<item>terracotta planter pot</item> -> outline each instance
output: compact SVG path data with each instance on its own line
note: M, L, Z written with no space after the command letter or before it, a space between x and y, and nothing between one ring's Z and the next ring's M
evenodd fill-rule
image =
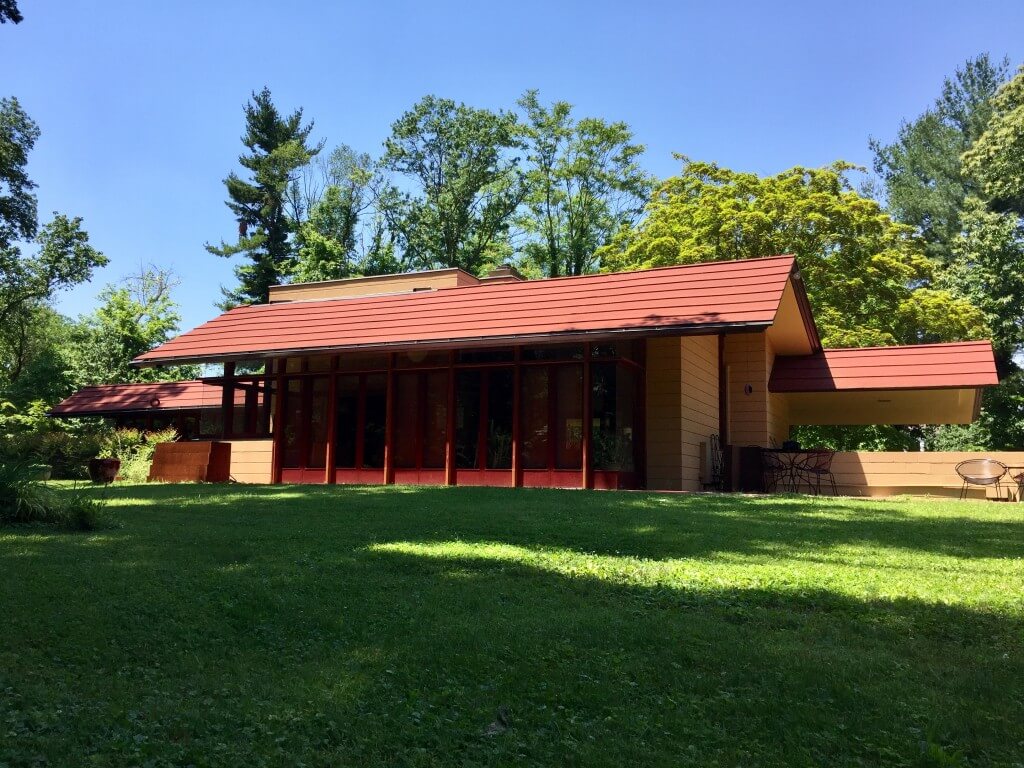
M109 458L94 458L89 461L88 468L90 480L94 483L110 484L114 481L120 468L121 463L119 459Z

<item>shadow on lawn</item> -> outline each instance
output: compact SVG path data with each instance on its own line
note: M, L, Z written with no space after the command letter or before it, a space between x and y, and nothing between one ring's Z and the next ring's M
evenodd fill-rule
M930 764L927 756L962 754L973 765L1010 764L1020 755L1016 728L1024 716L1024 620L994 612L908 600L858 600L819 590L626 585L580 573L571 576L506 558L434 557L386 548L387 542L499 541L508 545L659 558L835 545L869 539L883 545L1009 557L1018 524L917 518L879 507L836 502L822 518L813 502L749 499L433 489L402 496L411 506L398 509L392 495L358 489L314 489L292 497L270 488L209 510L180 505L187 492L146 488L160 502L147 526L126 525L126 537L88 547L72 535L38 541L49 557L11 560L11 576L35 589L4 634L20 661L3 672L9 723L31 723L0 756L15 765L37 752L56 764L94 754L110 762L139 762L133 744L151 744L153 762L202 762L225 745L236 765L265 758L272 764L641 764ZM512 730L489 738L482 734L501 706L509 707ZM76 714L37 724L50 705Z
M1024 506L966 503L971 514L915 515L894 503L790 496L768 497L565 491L536 489L350 486L146 486L115 488L114 499L140 498L139 511L164 507L217 517L220 524L232 525L238 521L222 517L226 510L237 514L248 523L263 515L312 515L326 527L344 526L373 542L395 534L405 539L445 532L445 537L474 541L500 541L523 546L563 547L599 554L626 555L650 559L697 558L716 554L767 555L861 544L962 557L1024 558ZM935 502L956 509L956 502Z

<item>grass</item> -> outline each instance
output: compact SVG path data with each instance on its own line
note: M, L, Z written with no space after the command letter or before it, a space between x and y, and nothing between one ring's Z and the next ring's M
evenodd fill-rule
M105 491L116 526L93 534L0 531L0 765L410 765L674 765L1021 765L1024 743L1024 506L972 502L866 501L481 489L179 486L116 486Z

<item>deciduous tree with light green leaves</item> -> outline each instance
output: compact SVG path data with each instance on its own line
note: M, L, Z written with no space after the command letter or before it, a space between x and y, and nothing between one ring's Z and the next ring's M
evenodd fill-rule
M1024 66L1016 76L1002 87L992 99L993 114L984 131L970 148L963 155L965 170L979 180L985 195L997 208L1013 210L1024 215Z
M127 278L118 285L108 285L99 294L100 305L95 312L79 321L71 333L70 365L77 386L144 381L193 379L198 373L197 366L176 366L164 368L135 368L130 365L132 359L166 341L177 332L180 319L172 292L178 281L171 271L150 266Z
M851 186L847 174L856 167L842 161L823 168L794 168L774 176L735 172L711 163L694 162L684 159L682 173L666 180L655 190L646 210L647 216L636 228L623 228L598 254L605 270L635 269L708 261L753 258L781 254L797 256L822 337L827 346L866 346L976 338L987 335L985 319L980 310L935 284L932 263L925 256L921 239L911 227L895 222L878 203L857 193Z
M457 267L478 274L501 248L512 222L512 218L525 193L518 157L519 141L516 115L471 107L446 99L427 95L394 123L381 162L382 168L406 178L409 189L393 187L380 196L380 206L400 242L407 267L418 269Z
M575 119L569 102L560 101L546 107L540 102L537 91L531 89L518 102L526 117L522 131L527 157L525 210L518 220L528 239L521 247L527 259L549 277L584 274L595 270L598 265L594 252L617 230L634 222L639 216L654 180L638 166L645 147L635 142L628 124L595 118Z

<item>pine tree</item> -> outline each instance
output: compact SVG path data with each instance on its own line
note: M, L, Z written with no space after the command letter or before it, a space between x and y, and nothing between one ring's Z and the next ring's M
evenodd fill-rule
M269 89L263 88L245 107L246 132L241 141L249 152L239 157L239 163L251 174L248 181L231 172L225 181L228 197L226 203L238 221L238 241L234 244L223 242L218 246L206 244L206 250L215 255L229 258L243 253L251 262L235 267L239 285L233 290L222 289L225 299L221 306L227 308L243 303L259 303L268 301L269 287L280 282L290 272L294 257L291 235L295 225L286 212L286 198L289 186L297 177L297 172L319 153L323 143L311 146L307 143L314 123L302 124L302 108L284 118L273 103Z

